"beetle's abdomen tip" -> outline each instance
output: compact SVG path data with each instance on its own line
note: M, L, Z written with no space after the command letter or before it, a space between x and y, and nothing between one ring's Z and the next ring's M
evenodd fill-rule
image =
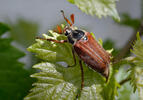
M108 81L109 73L109 67L107 67L104 72L103 75L103 77L104 75L106 79L106 83Z

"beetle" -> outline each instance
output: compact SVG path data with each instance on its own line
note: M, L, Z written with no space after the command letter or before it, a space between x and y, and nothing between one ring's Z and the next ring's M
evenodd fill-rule
M106 82L108 80L109 74L109 67L111 54L110 54L104 50L104 49L93 37L89 32L87 32L84 30L75 29L73 26L74 22L74 14L71 14L70 18L71 20L71 22L65 17L64 12L65 11L61 10L63 16L65 20L68 24L69 25L65 26L64 30L61 29L59 25L57 27L59 35L64 33L67 38L67 40L59 40L61 41L50 39L46 39L38 37L36 38L45 40L50 41L52 41L58 43L63 43L67 42L71 44L72 44L72 51L74 62L75 63L71 66L75 66L76 64L76 60L75 55L77 55L80 59L79 58L79 63L81 71L81 91L84 85L84 74L83 70L82 61L88 65L89 67L98 72L106 78Z

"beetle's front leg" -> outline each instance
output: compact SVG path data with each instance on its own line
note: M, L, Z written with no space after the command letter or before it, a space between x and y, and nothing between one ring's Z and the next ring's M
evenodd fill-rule
M64 43L68 41L66 40L60 40L48 39L43 38L39 37L36 37L36 39L38 39L50 41L57 43Z

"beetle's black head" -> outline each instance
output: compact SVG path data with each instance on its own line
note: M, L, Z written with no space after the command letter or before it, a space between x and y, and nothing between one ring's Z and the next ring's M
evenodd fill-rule
M71 44L73 44L77 41L81 39L84 35L85 33L81 30L74 30L70 28L66 28L68 29L65 29L65 36L67 36L68 40Z

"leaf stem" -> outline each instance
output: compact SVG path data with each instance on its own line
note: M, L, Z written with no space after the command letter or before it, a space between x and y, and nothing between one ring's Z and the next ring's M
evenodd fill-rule
M133 42L136 40L136 33L139 32L141 37L143 34L143 23L141 23L139 28L138 29L137 31L136 29L130 38L127 42L123 47L119 53L113 60L113 62L115 62L119 61L123 58L125 57L125 56L129 51L132 47Z
M141 10L141 15L140 20L140 22L141 20L140 25L137 30L136 29L130 38L124 46L117 56L113 59L115 62L121 60L124 56L125 58L125 56L129 51L130 48L131 50L133 42L136 40L136 33L139 32L141 37L143 34L143 0L141 0L141 8L140 12Z
M120 85L122 85L132 79L130 78L132 77L129 77L119 82Z
M117 65L130 64L134 61L135 57L127 57L123 59L118 60L120 61L113 62L113 65L117 66L115 65Z

